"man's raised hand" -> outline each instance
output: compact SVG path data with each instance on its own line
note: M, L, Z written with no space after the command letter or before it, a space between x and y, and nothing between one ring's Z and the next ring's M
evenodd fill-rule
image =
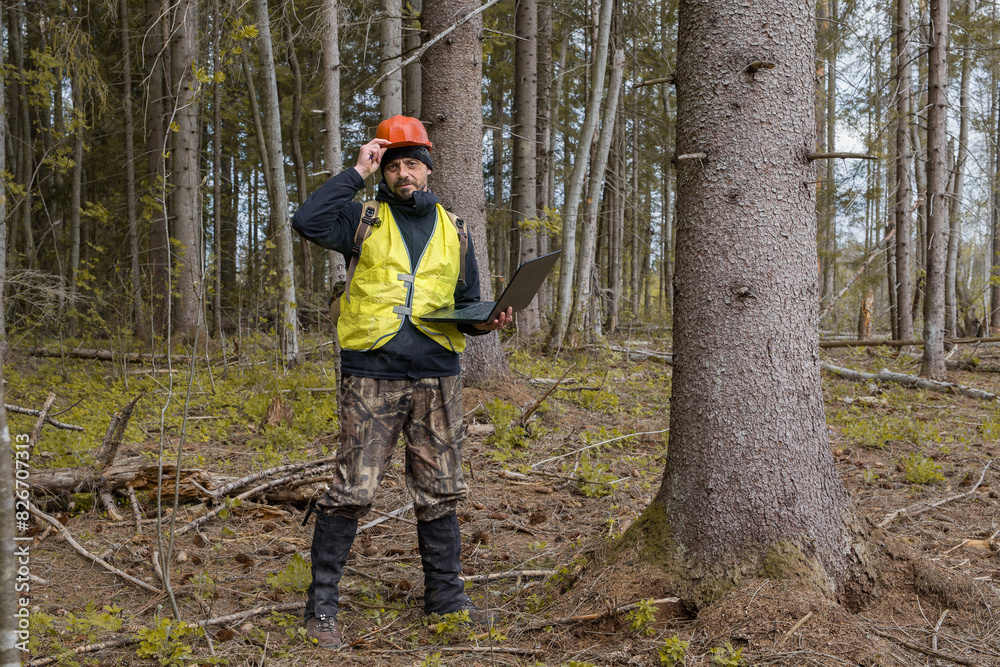
M378 171L381 158L386 146L392 142L384 139L375 138L371 141L360 148L357 162L354 168L356 169L363 179Z

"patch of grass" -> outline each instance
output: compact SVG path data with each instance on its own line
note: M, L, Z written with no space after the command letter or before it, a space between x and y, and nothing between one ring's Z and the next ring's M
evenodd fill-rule
M900 462L905 472L905 477L910 483L923 485L945 482L945 477L940 471L943 467L921 453L916 452Z
M279 572L267 575L267 583L273 588L282 590L286 592L306 592L311 582L311 568L300 553L295 553L286 567Z
M935 420L924 421L909 415L900 416L893 414L872 414L861 409L854 407L834 413L830 419L840 426L842 433L856 444L863 447L881 449L893 441L907 442L917 446L922 446L941 443L944 439L939 422Z

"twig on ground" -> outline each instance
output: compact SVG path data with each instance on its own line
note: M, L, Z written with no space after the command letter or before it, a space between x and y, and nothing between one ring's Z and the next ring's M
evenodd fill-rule
M407 511L413 507L413 502L409 502L404 506L390 512L386 515L367 523L364 525L358 528L358 533L367 531L384 522L389 520L389 518L397 516Z
M435 652L450 653L499 653L519 655L534 655L542 649L526 648L480 646L458 647L452 647L436 646L432 648ZM384 649L365 651L365 654L398 654L421 653L428 651L428 647L421 647L410 649Z
M543 623L530 625L525 629L529 630L536 629L552 625L558 625L573 624L588 621L596 620L630 611L646 601L640 601L601 612L577 616L573 616L551 619L547 619ZM680 602L680 597L667 597L648 601L648 604L655 605Z
M627 438L645 435L652 435L661 434L666 432L670 429L663 429L658 431L633 433L620 436L599 442L590 444L584 447L534 463L529 467L534 468L545 463L568 457L580 452L599 446Z
M513 571L495 572L487 574L473 575L460 575L459 579L469 582L479 583L501 579L510 579L540 577L547 577L555 574L557 570L511 570Z
M988 470L994 460L990 459L985 466L979 479L973 487L965 492L948 497L928 504L920 503L915 504L908 507L899 509L885 516L877 525L880 529L888 526L899 516L906 514L910 516L915 516L953 501L967 497L974 493L982 483Z
M113 573L138 586L153 593L160 594L161 590L117 568L91 553L79 544L73 537L69 530L55 518L43 512L33 505L29 503L29 511L36 516L44 520L61 533L66 540L77 552Z
M926 648L878 630L872 630L873 633L906 648L929 656L947 660L954 663L968 666L969 667L980 667L981 663L971 659L952 655Z
M371 508L371 511L381 516L386 518L390 518L412 525L416 525L416 521L400 516L396 514L384 512L375 508Z
M555 390L566 377L570 371L577 365L573 363L565 370L560 378L548 390L545 394L541 397L527 410L523 414L516 424L516 426L524 427L531 416L551 393Z

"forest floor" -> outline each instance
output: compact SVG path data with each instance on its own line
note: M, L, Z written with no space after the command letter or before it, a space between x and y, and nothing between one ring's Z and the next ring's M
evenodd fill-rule
M429 624L421 612L421 573L411 510L360 532L347 567L340 618L348 644L335 655L306 644L300 622L313 521L304 526L305 503L232 502L220 515L177 539L169 576L185 625L172 624L168 597L141 589L80 556L61 534L35 518L31 544L31 664L429 665L659 665L684 656L678 665L1000 665L998 465L981 474L1000 446L1000 404L953 395L823 377L831 445L836 464L860 514L877 524L898 508L912 508L882 529L871 528L888 564L878 599L857 613L768 579L746 582L695 617L674 602L648 602L672 597L659 572L644 563L584 560L598 546L612 543L644 509L660 485L667 439L671 369L653 359L604 350L546 358L534 351L516 350L508 354L518 382L506 392L465 391L467 501L460 509L465 575L495 578L468 584L472 598L500 614L493 634L470 630L448 619ZM323 348L292 373L283 373L272 360L199 369L189 385L188 369L18 356L6 366L6 403L39 409L51 387L59 420L86 426L84 434L45 428L30 461L33 476L49 467L89 465L112 412L142 393L116 461L156 464L163 416L165 457L175 460L186 403L183 467L231 477L330 454L337 439L331 361ZM127 497L116 496L124 520L114 522L89 494L35 499L39 508L60 520L83 548L158 589L163 588L152 565L157 547L156 493L137 493L143 521L137 529ZM919 360L882 348L823 352L830 363L873 372L884 368L916 374ZM954 357L978 356L979 370L953 372L953 380L1000 394L1000 349L962 349ZM396 456L368 522L407 505L401 456ZM204 493L200 501L181 500L178 527L208 511ZM566 380L543 400L524 430L513 423L566 372ZM35 418L10 415L14 440L33 429ZM633 339L615 345L666 351L666 341ZM195 629L196 623L258 609L258 613ZM971 494L927 510L926 506L976 488ZM71 653L76 648L108 643L103 650ZM164 491L164 507L172 504L173 482ZM282 424L273 418L274 406L285 407Z

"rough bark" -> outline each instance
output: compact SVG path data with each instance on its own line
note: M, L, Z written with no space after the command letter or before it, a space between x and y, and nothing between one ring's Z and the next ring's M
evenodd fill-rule
M145 339L148 334L144 303L140 266L138 221L135 176L135 158L132 107L132 59L127 0L120 0L118 9L123 59L122 108L124 138L126 193L126 219L129 248L131 314L133 329L138 338Z
M266 151L269 159L271 194L270 204L272 229L276 250L276 268L279 298L278 329L285 365L290 366L297 363L299 354L297 309L291 229L288 213L288 203L285 179L278 94L267 0L253 0L255 18L260 32L259 45L264 103L264 114Z
M481 273L482 299L492 299L485 227L485 199L481 160L482 130L481 90L482 72L482 15L477 14L425 52L422 62L428 75L423 82L422 112L432 142L435 168L429 186L440 198L445 207L463 217L469 227ZM464 382L469 385L484 386L496 381L505 382L511 377L497 334L469 338L468 350L463 355ZM436 35L453 24L456 18L468 15L480 6L478 0L437 0L424 6L424 26L430 35Z
M518 39L515 40L515 59L513 116L511 130L513 142L512 178L511 191L512 227L519 230L518 262L528 261L538 257L538 231L526 228L523 224L526 220L534 219L537 215L536 184L537 73L538 9L537 0L517 0L515 11L515 28ZM538 300L534 298L528 308L517 315L518 329L528 335L538 332L540 326Z
M403 74L400 68L402 48L402 0L382 0L383 13L381 26L382 52L382 58L380 64L380 74L385 75L380 91L380 111L383 119L402 113L403 101L402 88Z
M560 349L566 334L573 305L573 284L577 261L576 244L578 210L583 190L593 139L597 126L603 92L608 53L613 0L602 0L599 20L597 46L594 50L593 73L589 99L575 154L573 168L568 184L563 210L563 225L562 254L560 258L560 274L554 322L547 346L551 350Z
M910 99L909 0L897 0L897 19L895 32L897 89L896 94L896 152L895 167L896 171L894 213L896 230L895 257L895 289L897 309L896 334L899 338L908 339L913 337L913 321L910 306L912 299L912 285L910 273L910 261L912 237L910 190L911 157L909 141Z
M173 116L178 131L173 133L172 180L174 187L171 198L173 202L171 237L177 290L179 300L173 313L175 330L182 336L194 336L199 325L201 310L200 298L203 276L203 262L201 248L200 141L199 107L196 97L197 82L192 71L198 52L198 0L178 0L175 6L171 47L171 85L175 98Z
M212 35L213 107L212 166L213 198L213 233L214 255L213 328L214 333L221 341L223 336L222 311L223 271L223 215L222 192L222 157L221 144L223 137L221 114L221 82L219 76L221 72L221 20L219 0L213 0L212 9Z
M403 71L403 115L417 118L421 118L421 101L422 77L421 64L419 60L405 67ZM406 17L403 39L403 45L404 53L409 54L420 48L421 44L421 18L422 4L421 0L409 0L406 4L409 11Z
M670 415L670 438L662 486L634 530L645 539L647 554L678 573L679 594L697 605L711 600L747 573L790 578L842 599L851 598L854 567L865 552L857 522L830 453L818 365L815 190L803 185L816 179L806 156L815 144L814 103L814 25L810 4L781 0L750 12L734 0L688 0L680 4L677 74L677 153L706 153L706 159L678 162L673 388ZM774 68L754 74L742 69L750 58L776 63Z
M168 322L169 270L169 247L165 192L165 158L168 148L165 134L164 115L166 96L164 52L161 27L166 25L164 5L165 0L146 0L147 21L144 44L145 70L147 74L147 94L145 126L146 131L147 179L146 188L151 201L146 212L150 220L150 233L148 249L148 263L153 332L159 334L164 332Z
M949 0L931 0L931 47L928 55L927 188L928 202L926 272L924 306L924 335L925 343L921 371L923 376L939 380L946 380L947 373L944 360L945 314L944 301L945 287L946 253L948 241L947 196L947 64Z

